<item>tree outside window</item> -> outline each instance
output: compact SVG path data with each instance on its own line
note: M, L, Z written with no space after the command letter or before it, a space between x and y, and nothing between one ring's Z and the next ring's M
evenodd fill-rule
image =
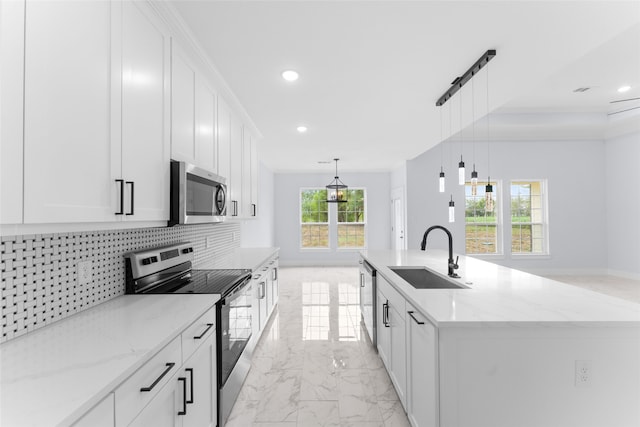
M493 191L494 207L492 211L487 211L485 204L485 190L486 182L478 182L476 195L472 195L472 187L470 181L465 184L465 244L466 254L495 254L500 253L499 234L499 207L497 201L497 193L499 188L495 180L493 183Z
M300 195L301 217L301 248L329 248L329 228L328 205L326 201L327 195L326 189L302 189Z
M365 248L365 189L348 189L348 199L346 203L339 203L337 211L338 233L338 248Z

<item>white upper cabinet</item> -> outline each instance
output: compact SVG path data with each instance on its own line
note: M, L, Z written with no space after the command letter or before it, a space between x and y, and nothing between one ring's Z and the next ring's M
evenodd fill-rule
M217 107L218 145L217 171L219 175L227 180L227 186L230 182L231 148L231 110L224 100L219 96L218 98ZM231 216L233 212L234 208L230 197L228 197L227 216Z
M114 70L111 61L111 4L106 1L80 2L76 1L58 2L26 1L24 103L24 223L43 223L101 221L114 221L116 187L114 181L120 169L120 161L112 158L111 105L111 74Z
M0 175L0 223L7 224L15 224L22 223L23 203L23 101L24 29L24 1L16 1L6 2L2 1L0 5L0 67L1 71L0 76Z
M171 115L171 159L183 161L195 164L196 160L195 135L195 80L196 72L191 66L178 45L174 42L172 45L172 77L171 104L172 108Z
M127 182L133 182L136 190L130 185L125 186L128 192L135 191L125 197L125 204L134 204L125 208L125 217L132 212L131 220L169 220L169 167L170 149L169 128L170 106L170 37L167 30L148 8L145 4L138 2L123 2L122 22L122 178Z
M191 163L209 171L217 172L216 155L216 94L209 86L200 72L193 65L184 51L174 42L172 46L172 60L171 137L171 159Z
M216 120L216 96L214 92L207 84L202 77L196 75L195 88L196 88L195 95L195 122L196 126L195 131L195 149L196 164L201 167L218 174L217 165Z
M231 214L234 217L242 217L247 213L247 208L243 202L242 186L243 176L243 123L233 114L231 115L230 126L230 169L229 192L230 207L232 211Z
M257 139L245 126L244 130L243 147L243 177L242 187L243 209L244 216L248 218L254 218L258 216L258 196L257 192L258 182L258 166Z

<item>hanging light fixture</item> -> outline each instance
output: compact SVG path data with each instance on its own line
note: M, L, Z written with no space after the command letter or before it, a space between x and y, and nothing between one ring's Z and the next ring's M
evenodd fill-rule
M475 99L474 82L472 79L471 83L472 91L472 136L473 158L473 170L471 174L471 192L472 196L476 196L477 192L478 174L475 167Z
M444 194L445 190L445 174L443 170L443 152L442 123L442 110L440 110L440 131L441 161L441 170L439 174L439 192Z
M486 75L487 85L486 83L487 93L486 99L487 105L487 170L489 173L490 167L490 122L489 99L489 68L487 65ZM494 208L493 191L493 187L491 184L490 176L488 174L488 180L487 184L485 188L485 212L493 212Z
M449 223L451 223L455 222L455 204L451 194L451 199L449 203L449 208L448 212L449 218Z
M460 127L459 135L460 141L460 153L461 151L458 173L459 182L458 180L459 185L465 185L465 165L462 154L463 149L462 132L462 91L460 91L460 102L459 100L460 108L460 119L459 117Z
M336 163L336 171L335 175L334 180L329 183L326 187L327 191L327 202L336 203L343 203L347 202L347 196L348 186L341 181L338 176L338 169L337 165L339 158L333 158Z

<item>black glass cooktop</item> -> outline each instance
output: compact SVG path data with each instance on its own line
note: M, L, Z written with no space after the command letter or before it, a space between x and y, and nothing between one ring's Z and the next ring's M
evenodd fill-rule
M198 270L194 269L188 274L184 275L178 280L172 281L148 290L146 293L163 294L167 293L180 294L190 293L197 294L219 294L223 296L233 290L237 285L251 275L251 270L247 269L230 269Z

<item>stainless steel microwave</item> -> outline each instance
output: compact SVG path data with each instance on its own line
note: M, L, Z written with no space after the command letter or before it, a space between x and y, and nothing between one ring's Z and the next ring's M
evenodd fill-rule
M227 207L227 192L226 179L206 170L185 162L171 160L170 210L169 226L178 225L212 223L224 221Z

